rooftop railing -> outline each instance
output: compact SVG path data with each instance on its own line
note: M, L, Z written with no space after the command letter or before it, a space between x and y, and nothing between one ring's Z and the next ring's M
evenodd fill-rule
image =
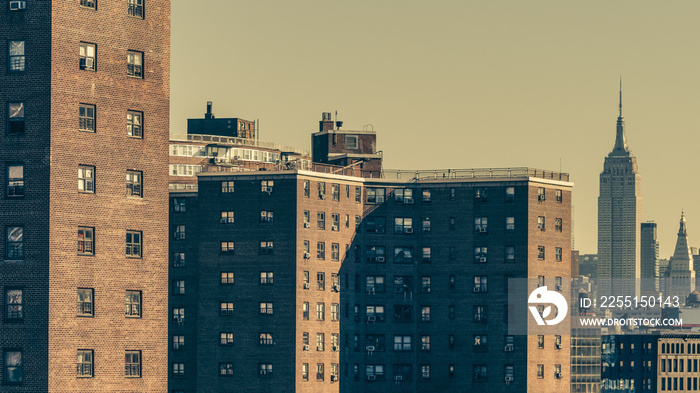
M264 148L284 152L290 152L304 156L310 157L311 153L307 150L299 148L271 142L259 141L253 139L230 137L213 135L197 134L187 134L187 141L191 142L212 143L219 143L232 146L244 146Z
M488 168L466 169L416 170L383 170L380 177L387 180L401 180L405 181L426 180L455 179L476 179L499 178L506 178L529 177L569 182L569 174L565 173L525 167L516 167L512 168Z

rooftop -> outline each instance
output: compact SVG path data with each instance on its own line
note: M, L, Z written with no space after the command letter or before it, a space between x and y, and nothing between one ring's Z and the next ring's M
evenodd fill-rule
M307 150L277 143L261 141L252 139L200 134L188 134L186 140L178 140L172 139L171 142L186 142L209 143L209 144L214 143L233 147L238 146L242 146L255 147L276 150L283 152L291 153L306 157L311 157L311 152Z

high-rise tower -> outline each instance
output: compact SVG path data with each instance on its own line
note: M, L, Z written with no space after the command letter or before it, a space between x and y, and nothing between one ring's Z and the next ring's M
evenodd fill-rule
M687 228L686 221L684 214L682 212L679 228L676 246L674 252L674 254L669 263L669 267L665 275L665 280L664 296L678 296L682 303L690 293L695 290L695 279L696 275L693 269L693 257L688 242Z
M0 3L0 41L5 49L0 50L0 214L0 293L4 307L0 321L0 392L167 392L168 210L169 70L170 58L170 0L71 1L47 1L15 0Z
M604 168L600 176L600 192L598 200L598 290L600 294L610 294L614 292L620 294L638 294L640 289L635 279L641 277L639 246L640 242L640 223L642 216L641 177L638 171L636 158L628 148L625 134L624 119L622 115L622 90L620 86L619 116L617 120L616 138L614 148L605 159Z
M648 294L659 290L659 243L657 239L657 224L654 222L646 222L641 224L641 234L640 257L642 282L641 289L644 294Z

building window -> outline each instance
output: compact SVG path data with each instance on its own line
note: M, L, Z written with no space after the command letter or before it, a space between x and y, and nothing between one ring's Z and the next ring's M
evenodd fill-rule
M130 16L137 17L143 19L144 17L144 0L128 0L128 15Z
M396 217L395 220L394 233L399 234L404 233L409 234L413 233L412 218Z
M538 201L541 202L545 201L546 199L545 188L541 187L539 187L538 190Z
M220 275L220 283L225 285L234 284L234 273L232 272L221 272Z
M332 200L335 201L339 201L340 199L340 188L339 184L332 184Z
M90 8L94 10L96 10L96 4L97 0L81 0L79 4L83 7Z
M125 377L141 377L141 351L125 351Z
M141 317L141 291L126 291L125 296L126 311L125 312L126 317ZM183 285L182 290L184 295L184 281L182 281Z
M319 363L317 364L316 373L316 380L319 381L323 381L324 379L324 365L323 363Z
M562 378L561 365L559 364L555 364L554 367L554 376L556 379L560 379ZM681 385L681 390L683 390L682 386ZM682 377L681 380L682 381ZM682 384L682 382L680 383ZM633 364L633 361L632 362Z
M96 48L95 44L81 42L79 48L79 68L82 70L90 70L94 71L96 68Z
M6 227L6 260L24 260L24 248L23 227L15 226L10 227Z
M79 192L90 193L95 193L95 170L94 166L90 166L80 165L78 169L78 188Z
M393 367L394 380L396 384L397 383L408 381L412 381L412 375L413 377L412 369L412 365L408 364L394 364Z
M266 332L263 332L259 333L259 345L264 346L270 346L274 345L273 336L272 338L272 333Z
M186 235L185 229L186 231L185 225L177 225L173 226L173 239L178 240L185 240L185 233Z
M545 258L545 247L543 246L538 246L538 260L544 260Z
M544 349L544 335L538 335L537 338L537 345L538 349Z
M96 128L96 109L95 105L85 104L79 104L79 130L87 132L95 132Z
M515 200L515 188L513 187L506 187L505 192L505 201L508 202L514 202Z
M309 367L308 363L303 363L302 366L302 380L304 381L308 381L309 379Z
M260 222L263 223L273 223L274 215L273 211L266 211L264 210L260 212Z
M409 335L395 335L394 338L394 351L411 351L412 349L412 337Z
M24 164L7 164L7 197L20 197L24 195Z
M393 321L399 323L408 323L412 322L413 307L409 305L394 305L394 316Z
M555 250L555 261L557 262L561 262L562 260L562 248L558 247L556 247Z
M271 315L273 314L273 303L271 302L260 302L260 314Z
M317 228L323 230L325 230L325 212L317 212Z
M8 105L8 135L13 136L19 135L24 133L25 129L25 110L24 103L10 102Z
M423 276L421 279L421 293L426 294L432 293L431 292L431 277L429 276Z
M431 318L431 307L429 306L422 306L421 309L421 322L430 322Z
M348 228L350 227L350 216L351 215L347 214L345 216L345 227Z
M233 376L233 371L234 373L233 367L233 363L219 363L219 376L222 377L229 377Z
M562 336L560 335L555 335L555 342L554 340L555 349L559 350L562 349Z
M386 190L383 188L367 188L367 196L366 200L367 204L380 204L385 202L385 198Z
M23 365L22 350L5 350L4 355L4 383L7 385L17 385L23 383Z
M487 382L487 366L485 365L473 365L473 381L476 382Z
M339 229L340 215L337 213L333 213L332 216L332 231L339 231Z
M94 290L86 288L77 288L77 316L94 316L94 307L93 298Z
M271 378L273 375L273 365L270 363L260 363L259 366L259 376L265 378Z
M504 252L505 250L505 262L508 263L514 263L515 261L515 247L513 246L506 246Z
M385 229L386 221L385 217L368 217L366 220L366 233L385 233ZM356 216L359 217L361 216Z
M318 182L318 198L322 200L325 200L326 192L326 183L324 182Z
M515 230L515 217L507 217L505 218L506 232L514 232Z
M126 231L126 257L137 258L141 258L142 252L142 232L138 231Z
M318 242L317 245L317 259L324 260L325 258L325 243L323 242Z
M5 318L7 322L16 321L21 321L24 315L23 310L23 289L5 289L5 299L6 309Z
M488 291L487 280L487 276L475 276L474 279L474 292L477 293L481 293L486 292Z
M482 323L487 322L487 310L486 306L480 305L475 305L474 307L473 305L474 315L474 322L478 322Z
M274 245L272 241L262 241L260 242L260 246L259 253L262 255L270 255L274 254Z
M339 320L340 306L339 304L335 303L334 302L331 306L331 320L333 321L337 321Z
M366 312L367 322L373 323L378 322L380 323L385 322L385 309L383 305L366 305Z
M423 233L427 233L431 231L431 221L429 217L424 217L422 223L422 229Z
M537 373L537 378L539 379L543 379L544 377L544 365L542 364L537 364L537 369L536 367Z
M77 350L77 377L81 378L92 377L93 375L93 350Z
M223 254L227 254L232 255L235 253L234 242L226 241L221 241L220 244L220 253Z
M546 230L545 225L545 217L543 216L539 216L538 219L538 230L540 231L544 231Z
M355 187L355 202L357 203L361 203L361 188L359 187Z
M488 192L487 194L488 189L484 187L479 187L474 189L474 194L475 200L480 200L484 202L488 201L487 200Z
M558 189L556 191L556 202L558 203L562 203L563 201L563 195L562 190Z
M173 319L173 323L175 323L179 325L183 325L184 323L185 313L185 309L183 308L173 308L172 311Z
M487 263L488 259L487 260L488 254L488 248L486 247L475 247L474 250L474 262L477 263Z
M413 263L412 256L412 247L394 247L394 263L405 264L409 264Z
M487 217L478 217L474 219L475 225L475 231L477 232L486 233L488 229L488 221Z
M385 377L384 372L384 365L378 364L367 364L366 367L366 377L367 381L384 380Z
M309 307L310 307L308 302L304 302L302 305L302 310L303 320L309 320Z
M224 332L220 333L220 345L223 346L232 346L234 341L233 333L229 332Z
M321 321L325 320L325 303L317 303L317 320Z
M303 183L303 193L304 197L309 198L310 196L310 181L308 180L304 180Z
M142 198L143 196L142 184L143 176L141 171L136 171L128 170L126 173L126 189L127 197L137 197Z
M222 181L221 184L221 193L233 193L234 191L234 181Z
M144 74L143 69L143 53L135 51L127 51L127 75L131 77L139 78L143 78ZM133 1L135 0L128 0Z
M9 72L24 72L26 67L25 46L25 41L21 40L11 40L8 42L9 48Z
M325 334L323 333L317 333L317 351L324 351L325 349Z
M560 218L556 218L555 221L555 231L561 233L563 230L563 220Z
M220 305L220 315L228 316L233 314L234 307L232 302L221 302Z
M185 280L173 280L172 283L172 294L175 295L184 295L185 293Z
M396 203L413 204L414 202L413 193L413 189L408 188L410 189L395 189L394 192L394 199Z
M310 289L310 276L309 271L304 271L303 274L303 289L307 290Z
M331 248L331 260L334 261L339 261L339 244L337 243L332 243Z
M385 280L384 276L366 276L366 292L370 294L381 293L385 293L386 288L385 284Z
M274 181L272 180L262 180L261 183L261 192L265 192L269 194L273 192L274 188Z
M127 135L131 137L139 138L143 138L143 112L133 111L127 111Z
M232 211L222 211L221 214L220 219L220 223L223 224L233 224L234 222L234 212Z
M172 363L172 377L175 378L184 378L185 374L185 372L184 363ZM178 336L173 336L176 337Z
M176 212L182 213L186 212L186 199L184 198L174 198L172 199L173 203L173 211Z
M421 336L421 343L420 350L423 351L430 351L430 336L428 335L425 335Z

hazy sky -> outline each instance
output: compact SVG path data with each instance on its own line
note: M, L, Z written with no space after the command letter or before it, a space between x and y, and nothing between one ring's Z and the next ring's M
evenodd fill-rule
M360 129L370 123L378 133L378 148L384 151L386 169L420 169L528 166L556 170L570 172L574 183L575 245L582 253L596 253L598 177L605 157L614 145L619 75L623 75L624 111L629 146L637 157L641 174L644 219L658 222L662 259L673 253L681 208L686 210L691 245L700 246L700 207L698 203L698 120L694 118L700 103L700 53L698 49L700 2L695 0L668 2L631 0L571 2L551 1L420 1L414 0L292 1L172 0L171 133L176 136L186 133L186 118L202 117L207 99L213 101L216 116L260 119L261 139L307 148L323 111L337 112L346 129Z

